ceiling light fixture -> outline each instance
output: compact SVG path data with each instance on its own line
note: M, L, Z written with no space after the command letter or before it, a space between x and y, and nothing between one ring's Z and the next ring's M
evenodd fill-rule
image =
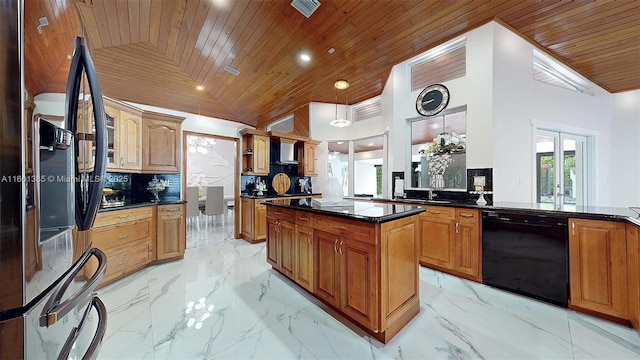
M205 89L206 88L202 85L198 85L197 87L196 85L196 89L199 91L201 91Z
M306 61L304 62L309 62L311 59L310 55L306 54L301 54L300 56L301 60Z

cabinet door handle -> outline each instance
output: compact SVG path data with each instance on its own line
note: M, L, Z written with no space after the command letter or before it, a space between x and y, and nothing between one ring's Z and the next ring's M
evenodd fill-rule
M575 224L576 223L572 222L572 232L574 237L576 235L575 230Z
M122 156L120 159L120 166L123 167L124 167L124 159Z
M340 226L334 225L334 228L338 230L345 230L346 228L342 226Z
M336 247L337 245L338 239L335 239L334 242L334 253L337 253L338 252Z
M311 244L311 240L309 239L311 239L308 235L307 237L307 241L310 246Z
M456 222L455 230L457 234L458 232L459 234L459 222Z
M471 213L467 213L461 212L459 215L462 217L471 218L475 216Z
M343 254L342 249L343 240L341 240L340 243L339 248L339 252L341 256Z
M119 239L123 239L128 237L128 234L124 234L126 235L119 235L118 237Z

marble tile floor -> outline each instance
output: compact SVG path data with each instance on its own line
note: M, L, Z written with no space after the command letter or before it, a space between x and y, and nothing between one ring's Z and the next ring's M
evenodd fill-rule
M640 359L640 337L633 329L420 267L421 312L388 344L382 344L354 326L337 320L326 312L325 306L272 270L265 260L265 243L251 244L232 237L232 226L210 225L198 232L189 226L185 259L150 267L98 291L108 310L108 326L99 359Z

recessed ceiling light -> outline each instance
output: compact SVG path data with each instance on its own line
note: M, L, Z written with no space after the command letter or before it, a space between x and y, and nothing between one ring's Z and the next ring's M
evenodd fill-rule
M300 59L306 62L310 61L311 59L310 55L306 54L301 54L300 57Z
M196 85L196 89L200 91L204 90L206 88L202 85L198 85L197 87Z
M336 51L335 50L332 46L332 48L328 49L328 53L331 54L332 54Z

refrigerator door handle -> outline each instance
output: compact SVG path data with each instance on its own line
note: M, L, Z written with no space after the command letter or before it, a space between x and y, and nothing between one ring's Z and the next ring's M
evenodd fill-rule
M86 352L81 359L85 360L96 359L106 331L107 317L107 313L105 305L97 296L93 296L91 302L87 307L78 326L74 327L68 337L61 351L58 356L58 360L66 360L70 358L70 353L85 323L89 313L92 308L95 308L98 315L98 327Z
M62 318L70 311L77 307L79 303L88 299L103 277L106 271L107 261L106 255L100 250L96 248L92 248L84 254L82 260L78 262L76 266L69 274L63 283L56 288L44 307L39 319L39 326L46 327L52 325L57 321ZM60 300L72 282L92 256L96 257L99 263L96 271L93 275L82 288L78 290L67 299L61 303Z

